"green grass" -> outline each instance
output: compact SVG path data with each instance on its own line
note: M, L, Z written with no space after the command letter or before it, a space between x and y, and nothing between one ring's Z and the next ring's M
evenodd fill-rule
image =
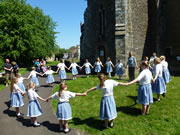
M53 66L58 64L60 62L58 61L47 61L46 66Z
M4 82L5 80L5 76L1 78L0 79L0 91L4 90L6 86L5 86ZM21 68L20 67L19 72L23 75L29 71L29 68Z
M99 118L99 109L101 97L101 91L95 91L90 93L85 97L76 97L70 100L71 108L72 106L72 111L73 119L69 121L70 127L75 128L93 135L176 135L180 134L180 86L179 81L180 83L180 77L172 77L172 81L167 85L167 91L166 98L161 98L161 102L155 102L151 105L150 114L151 115L145 116L140 115L141 111L141 105L137 104L137 93L138 83L130 86L119 86L114 89L114 95L116 103L118 115L114 122L115 125L113 129L109 129L103 130L102 126L103 122ZM92 87L97 85L99 82L97 77L92 76L89 78L79 78L76 80L67 80L68 90L74 92L83 92ZM52 104L54 112L56 112L57 100L53 100ZM53 93L58 90L58 85L53 89ZM156 98L156 95L153 96Z

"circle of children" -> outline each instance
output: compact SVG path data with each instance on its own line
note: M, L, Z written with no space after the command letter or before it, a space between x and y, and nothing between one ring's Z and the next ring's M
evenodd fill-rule
M108 79L106 77L102 72L101 74L101 68L106 65L106 71L110 78L114 66L109 57L104 66L102 64L99 57L93 66L89 63L87 59L86 60L82 67L73 61L69 68L65 64L63 59L57 66L57 72L61 82L59 85L59 91L45 99L39 96L35 91L35 87L39 85L37 75L42 75L46 74L47 78L46 82L50 85L55 81L52 74L55 72L48 67L47 71L43 74L37 72L35 67L33 67L28 78L23 78L19 73L16 79L16 77L12 79L11 88L10 86L11 94L11 106L16 108L17 117L21 117L21 112L20 114L19 108L24 105L22 96L26 95L25 88L23 82L24 79L30 79L30 82L28 83L27 94L29 99L29 103L27 108L27 116L30 117L31 125L36 127L41 125L37 121L37 117L42 115L42 111L38 99L47 102L51 99L55 98L58 100L57 109L56 115L59 121L59 128L60 132L64 132L67 133L71 131L68 127L68 120L72 119L72 114L71 107L69 103L69 99L78 96L87 96L91 91L98 90L102 90L102 97L100 105L100 119L104 121L104 128L109 128L109 127L113 128L113 121L117 116L116 106L113 94L113 87L120 85L126 85L124 86L130 85L134 83L139 82L138 95L138 103L142 105L142 115L149 115L150 106L153 102L153 97L152 93L157 93L157 101L160 101L160 95L163 95L165 98L166 89L166 85L170 80L170 75L168 69L168 64L165 59L165 56L161 56L159 59L155 54L148 62L148 56L142 61L140 66L141 70L137 78L127 83L123 83ZM100 80L99 85L90 89L83 93L76 93L68 91L68 87L65 82L66 76L66 71L65 69L69 70L72 68L73 79L76 79L76 76L78 73L77 67L81 68L85 67L85 72L87 76L91 73L91 67L98 73L99 82ZM119 60L116 65L117 71L116 69L116 73L120 78L123 74L123 65ZM128 58L132 64L131 58Z

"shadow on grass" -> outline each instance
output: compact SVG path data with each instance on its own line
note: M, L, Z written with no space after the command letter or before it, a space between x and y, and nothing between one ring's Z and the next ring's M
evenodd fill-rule
M136 105L137 105L137 96L126 96L129 98L133 100L134 102L135 103L129 106L117 107L117 111L127 114L132 116L136 116L141 115L141 109L132 107Z
M91 117L83 120L79 118L74 118L73 117L72 122L69 123L73 123L75 125L84 125L85 124L90 127L101 131L105 129L104 128L103 126L104 122L101 120L97 119L93 117Z
M59 132L59 124L51 123L49 121L45 121L41 123L42 125L43 126L47 128L49 130L55 132Z

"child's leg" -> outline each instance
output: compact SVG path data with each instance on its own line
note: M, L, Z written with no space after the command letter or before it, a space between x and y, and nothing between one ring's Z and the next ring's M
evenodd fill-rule
M111 72L108 73L109 78L111 78Z
M60 130L63 129L63 120L59 120L59 124Z
M157 100L160 101L160 94L157 94Z
M105 128L108 128L108 120L105 120Z
M150 106L151 105L147 105L146 112L145 111L146 115L149 114Z
M143 104L142 105L142 115L145 115L147 106Z
M17 116L20 112L19 111L19 107L16 107L15 109L16 111Z
M112 129L114 124L113 123L114 119L110 121L110 126Z
M64 120L64 132L68 133L69 131L70 133L70 129L68 127L68 121L66 120Z

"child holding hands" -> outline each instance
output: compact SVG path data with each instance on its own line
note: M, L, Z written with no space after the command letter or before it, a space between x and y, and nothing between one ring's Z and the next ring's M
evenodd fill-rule
M31 124L35 127L41 126L39 125L41 124L37 122L37 117L41 115L42 115L43 111L42 113L41 107L38 101L38 99L39 99L46 102L47 100L44 99L38 95L35 91L35 84L32 82L31 81L28 85L28 90L27 94L28 92L28 97L29 101L28 106L27 116L30 117L31 121Z
M65 82L66 81L64 81L60 83L59 87L59 91L55 93L49 97L48 96L47 101L51 99L55 98L59 101L57 105L57 110L56 115L59 121L60 131L61 132L65 131L63 132L67 133L71 131L68 126L68 120L72 119L72 112L71 107L69 103L69 99L72 98L74 98L76 96L85 96L88 94L84 93L77 93L71 92L67 90L67 86ZM64 127L63 129L63 125L64 123Z
M100 83L99 85L88 90L86 91L87 95L88 93L97 89L97 90L101 90L102 91L102 95L100 109L100 119L105 121L105 123L104 127L107 128L108 128L108 123L110 120L110 127L113 128L113 122L116 117L117 117L117 113L116 106L113 94L113 88L119 85L124 85L124 83L122 83L112 80L107 80L106 76L102 73L98 75L99 81L100 79Z

